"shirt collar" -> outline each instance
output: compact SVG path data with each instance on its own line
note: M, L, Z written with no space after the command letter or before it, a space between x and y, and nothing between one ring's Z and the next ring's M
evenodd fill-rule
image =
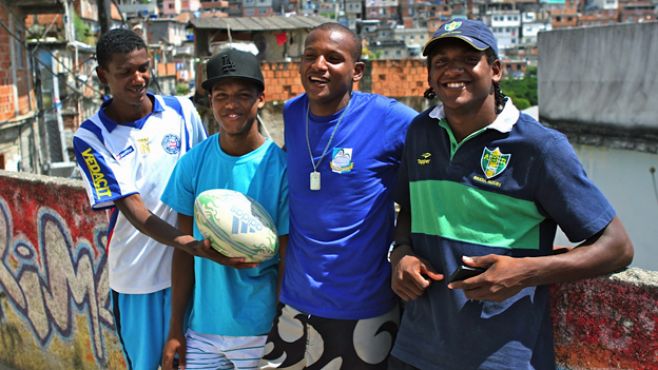
M511 98L507 97L505 103L503 110L496 118L494 121L485 127L487 129L494 129L502 133L509 133L520 117L520 113L513 103ZM442 104L437 104L428 115L432 118L438 119L439 121L445 118L445 112Z
M152 112L141 118L135 121L131 122L123 123L123 125L133 126L139 129L141 129L148 118L151 114L156 113L160 113L164 111L164 108L159 99L153 94L147 92L147 96L153 101L153 107ZM101 122L108 132L112 132L118 125L116 122L105 113L105 108L111 104L113 98L110 98L102 103L101 107L99 111L99 117Z

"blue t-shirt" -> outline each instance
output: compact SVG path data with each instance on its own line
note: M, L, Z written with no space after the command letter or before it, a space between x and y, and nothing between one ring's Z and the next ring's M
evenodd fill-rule
M289 100L284 107L285 139L288 155L290 194L290 230L281 301L303 312L327 318L355 320L377 316L390 310L396 302L390 287L390 267L386 260L387 250L392 238L394 215L392 188L395 183L406 129L417 112L394 100L373 94L354 92L348 106L332 116L324 117L308 116L308 141L321 178L321 190L310 191L310 175L313 170L306 137L308 100L305 94ZM324 157L319 160L339 120L339 124Z
M409 207L411 214L412 247L415 254L429 262L434 270L448 276L458 267L462 256L476 256L494 254L518 257L531 257L551 254L557 225L561 227L572 241L581 241L591 237L606 227L615 216L615 212L599 190L587 177L571 146L563 135L540 124L528 115L521 114L509 100L503 111L492 124L457 143L444 116L440 106L419 115L408 130L400 173L401 189L399 204ZM502 302L468 300L462 290L449 290L445 282L434 282L420 298L407 302L392 354L413 366L424 369L458 370L465 369L551 369L555 367L547 286L528 287Z
M219 144L219 135L215 134L194 148L178 162L161 199L179 213L193 217L195 199L201 192L212 189L231 189L247 195L259 202L268 212L274 221L279 235L288 235L288 195L285 153L268 138L258 149L239 157L231 156L223 152ZM192 313L189 326L193 330L208 334L232 336L250 336L267 334L271 328L276 306L276 288L278 255L252 269L238 269L224 266L204 258L194 257L195 281ZM203 238L194 221L194 238Z

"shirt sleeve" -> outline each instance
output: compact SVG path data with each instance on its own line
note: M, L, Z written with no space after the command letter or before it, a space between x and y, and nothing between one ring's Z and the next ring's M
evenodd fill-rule
M96 132L90 131L87 124L83 123L73 141L74 150L77 164L81 172L84 185L92 208L98 210L114 206L114 201L132 194L138 193L131 175L132 171L124 164L123 166L109 151L98 137L102 135L97 127L91 126Z
M405 139L407 130L412 120L416 117L418 113L406 105L391 98L386 118L388 128L389 127L387 144L390 145L393 150L391 159L395 162L399 162L402 154L402 149Z
M281 179L281 184L277 214L277 230L279 235L285 235L289 234L289 215L288 192L288 183L287 168L284 167L282 172Z
M573 148L564 135L556 133L551 140L547 140L540 153L541 162L539 175L536 177L539 182L537 198L541 210L557 223L564 232L571 242L578 242L587 239L604 229L612 220L615 216L615 211L602 193L587 176Z
M176 164L161 197L161 201L169 206L178 213L189 216L193 216L194 212L195 190L195 178L193 165L194 159L194 150L184 155Z
M205 127L193 103L188 99L182 99L187 124L189 125L191 147L201 142L207 138L207 132Z
M406 136L405 143L403 148L402 153L400 164L398 171L397 181L394 190L394 196L395 202L399 204L399 205L408 209L410 206L409 175L408 172L408 152L410 149L409 138L411 130L408 130Z

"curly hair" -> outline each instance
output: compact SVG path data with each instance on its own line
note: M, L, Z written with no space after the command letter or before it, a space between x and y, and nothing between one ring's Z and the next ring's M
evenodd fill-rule
M147 49L147 46L144 40L136 33L130 30L121 28L113 29L101 36L96 46L96 57L98 64L101 68L107 68L114 54L126 54L138 49Z

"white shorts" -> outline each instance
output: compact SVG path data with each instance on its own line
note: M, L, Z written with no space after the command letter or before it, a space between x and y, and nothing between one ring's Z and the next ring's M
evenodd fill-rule
M225 336L199 333L189 329L186 334L186 369L252 369L257 368L259 362L264 352L264 347L267 337L266 335L260 336Z

